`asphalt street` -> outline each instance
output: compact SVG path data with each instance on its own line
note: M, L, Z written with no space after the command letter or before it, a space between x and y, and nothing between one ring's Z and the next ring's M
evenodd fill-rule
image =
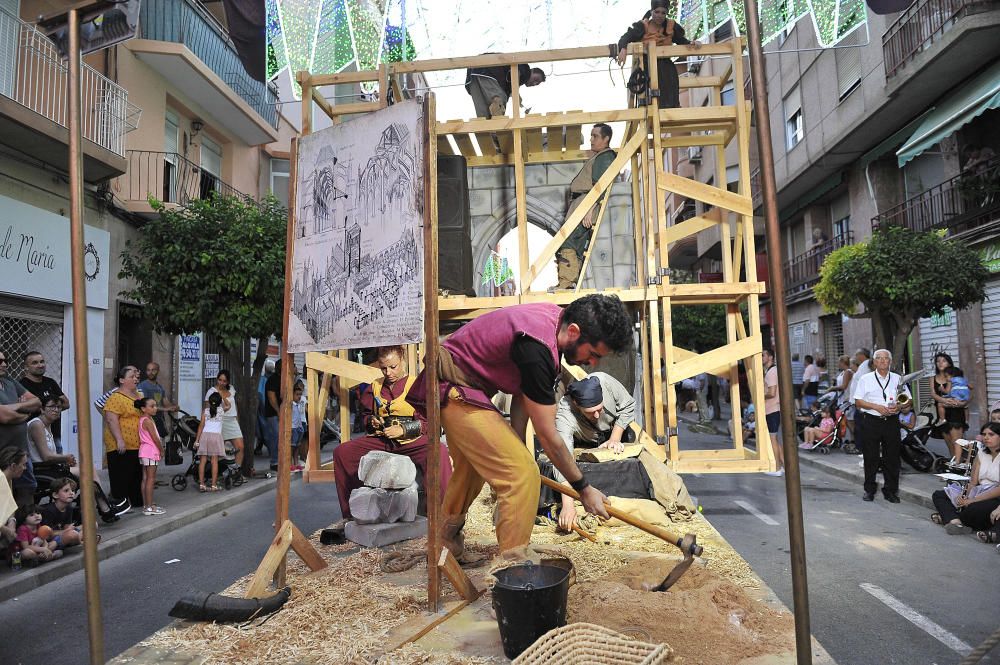
M929 521L929 510L912 504L888 504L879 493L874 504L861 501L861 486L803 466L802 479L811 624L813 634L840 665L953 665L1000 626L998 570L1000 560L995 547L982 544L972 536L950 536ZM788 607L793 604L784 478L759 475L685 475L688 490L701 502L706 516ZM1000 663L1000 651L995 650L982 663Z
M257 567L271 540L274 515L274 492L269 492L102 562L100 566L102 607L105 630L106 657L111 658L173 621L166 613L182 594L191 590L220 591ZM7 665L37 665L44 663L83 665L88 662L87 625L84 576L82 570L0 605L0 663ZM308 534L340 518L334 484L305 484L294 480L291 487L290 516L301 530ZM138 521L152 518L135 515L122 518Z

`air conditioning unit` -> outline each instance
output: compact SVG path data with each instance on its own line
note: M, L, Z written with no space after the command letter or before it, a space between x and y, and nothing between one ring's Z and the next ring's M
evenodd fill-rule
M688 148L688 161L693 164L701 163L702 159L702 150L703 150L701 146L692 146Z
M688 56L687 61L687 72L695 74L699 73L705 58L702 56Z

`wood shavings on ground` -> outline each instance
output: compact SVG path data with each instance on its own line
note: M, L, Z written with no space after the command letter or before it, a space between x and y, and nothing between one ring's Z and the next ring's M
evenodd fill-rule
M282 610L268 618L257 620L246 626L178 621L139 644L205 656L207 665L258 665L262 663L339 663L347 665L482 665L496 661L467 657L459 653L429 654L411 645L382 656L389 630L426 610L426 588L422 585L402 585L392 582L379 570L380 550L368 549L346 556L337 552L357 546L318 546L318 534L311 539L330 566L314 574L294 555L288 557L287 579L293 594ZM241 596L252 577L247 575L222 592L231 596Z
M586 541L575 534L562 534L551 526L536 526L532 533L532 543L558 546L562 554L574 562L577 578L582 581L598 579L634 560L627 552L648 552L680 557L679 549L632 526L623 525L614 527L600 527L597 531L597 543ZM680 536L686 533L694 533L705 550L702 560L706 567L742 588L755 589L760 588L760 581L745 560L737 554L699 512L689 521L674 524L669 528ZM493 525L493 500L487 486L469 509L465 529L466 539L481 542L495 540Z

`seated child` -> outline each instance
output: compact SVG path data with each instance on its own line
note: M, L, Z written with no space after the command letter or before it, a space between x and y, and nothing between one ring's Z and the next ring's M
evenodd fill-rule
M941 396L944 398L966 402L970 400L971 396L971 390L962 370L956 367L949 367L945 372L951 377L950 382L950 391ZM939 418L944 419L946 407L939 402L937 406Z
M990 422L1000 423L1000 409L995 409L990 412Z
M913 410L911 399L900 407L899 421L901 429L900 432L902 438L905 438L913 428L916 422L916 414Z
M16 539L20 548L22 561L39 563L59 558L63 554L52 536L52 529L42 525L42 515L37 505L31 504L18 511L19 516Z
M825 439L833 432L836 426L831 407L828 403L821 407L821 421L819 425L814 427L806 427L803 432L804 437L804 441L799 447L803 449L810 449L814 447L818 441L823 441L823 445L827 445L831 442Z
M70 478L57 478L51 482L50 489L51 501L41 508L42 524L52 528L54 534L53 538L59 549L79 545L82 541L82 529L74 513L73 501L76 495L77 485L76 481Z
M745 441L754 436L756 423L755 408L753 403L749 403L743 413L743 439Z

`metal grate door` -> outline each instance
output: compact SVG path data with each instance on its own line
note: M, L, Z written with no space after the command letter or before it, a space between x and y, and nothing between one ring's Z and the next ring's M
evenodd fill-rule
M16 300L0 299L0 349L6 352L10 365L9 371L11 378L19 379L23 374L23 359L25 354L31 351L38 351L44 355L47 368L45 374L62 384L63 332L63 307L34 302Z

